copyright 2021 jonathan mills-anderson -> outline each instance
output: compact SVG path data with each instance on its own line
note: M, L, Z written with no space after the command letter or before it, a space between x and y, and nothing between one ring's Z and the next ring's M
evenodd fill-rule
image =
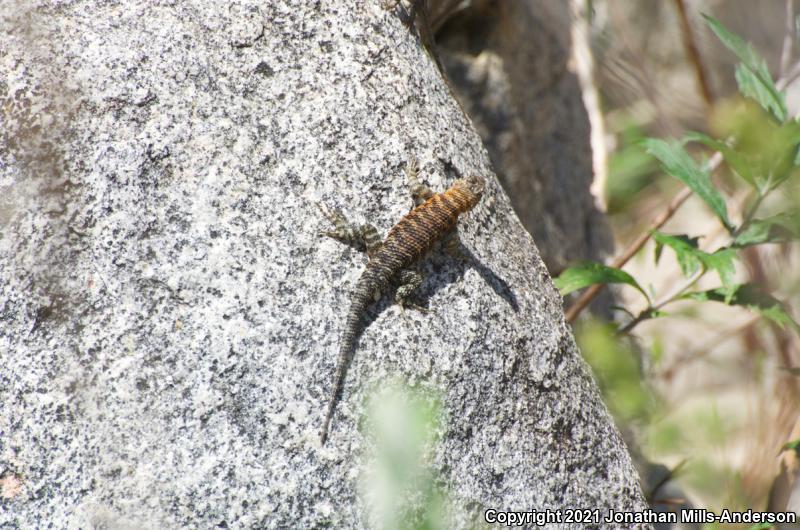
M539 510L527 511L502 511L488 508L484 513L485 522L511 527L528 526L542 526L550 524L587 524L592 525L638 523L702 523L757 524L761 523L778 524L796 524L798 514L794 512L768 512L748 510L744 511L735 511L724 509L719 512L703 509L683 509L678 512L658 512L650 510L628 512L611 510L606 511L582 509Z

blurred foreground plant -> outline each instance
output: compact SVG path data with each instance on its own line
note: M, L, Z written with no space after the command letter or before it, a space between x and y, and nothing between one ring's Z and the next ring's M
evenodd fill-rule
M372 519L376 527L386 530L433 530L446 528L446 512L448 503L443 489L438 485L437 478L430 463L440 435L441 409L439 396L430 391L409 388L398 382L390 382L371 396L364 425L367 437L373 450L362 484L362 495L370 501L366 504L374 507Z

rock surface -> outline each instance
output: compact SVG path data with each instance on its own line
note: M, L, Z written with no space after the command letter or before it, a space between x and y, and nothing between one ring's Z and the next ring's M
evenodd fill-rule
M320 447L318 434L332 382L343 313L365 258L317 235L328 226L314 204L321 201L385 231L411 206L402 171L408 153L416 153L429 185L441 190L461 173L491 174L486 152L431 62L396 16L375 2L236 2L150 3L3 3L0 39L0 188L0 482L0 528L352 528L381 525L361 480L372 467L370 440L359 427L369 389L397 376L440 396L443 421L428 465L447 497L447 527L460 528L482 521L484 509L537 510L573 507L624 510L645 508L631 461L564 322L560 301L534 245L492 176L485 200L464 220L462 234L467 260L435 257L422 267L429 275L421 290L433 311L428 316L378 303L356 349L327 446Z

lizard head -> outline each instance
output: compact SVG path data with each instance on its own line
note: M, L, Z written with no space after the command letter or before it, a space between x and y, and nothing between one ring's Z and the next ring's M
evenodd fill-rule
M454 183L454 187L458 187L465 191L470 195L472 206L480 200L485 188L485 180L483 177L475 175L472 175L459 179Z

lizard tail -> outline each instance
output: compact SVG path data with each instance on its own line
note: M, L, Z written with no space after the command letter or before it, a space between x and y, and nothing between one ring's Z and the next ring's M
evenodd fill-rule
M370 301L372 290L366 282L360 282L352 298L350 308L348 312L342 337L335 381L323 426L320 433L321 444L325 444L328 436L329 426L344 383L348 362L354 350L356 338L360 327L360 320Z

